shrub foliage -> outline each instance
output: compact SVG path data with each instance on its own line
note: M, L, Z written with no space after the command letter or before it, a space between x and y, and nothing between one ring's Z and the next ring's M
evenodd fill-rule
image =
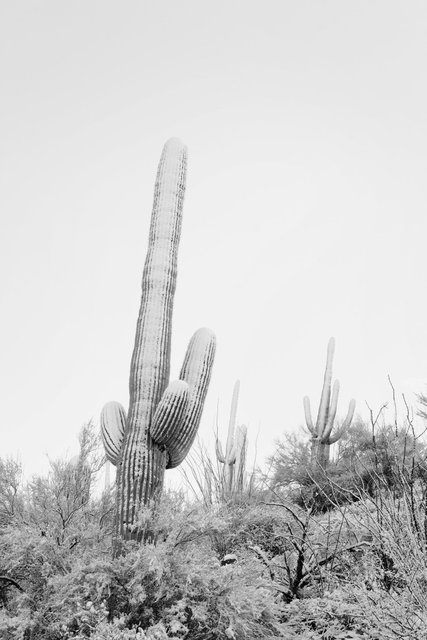
M49 475L23 484L19 464L10 460L0 461L0 637L10 640L67 640L71 638L100 640L181 639L194 640L280 638L311 640L417 638L427 637L427 568L426 564L427 496L422 445L398 432L380 434L373 449L367 439L368 431L348 435L330 476L304 476L305 447L294 439L291 450L283 448L282 467L273 465L271 487L261 490L258 484L237 500L189 499L181 492L166 492L160 505L154 510L147 508L140 512L138 526L151 532L151 542L141 545L128 541L119 557L112 558L113 490L97 496L93 485L101 464L92 426L82 433L80 454L72 462L52 461ZM370 484L364 480L363 469L370 473Z

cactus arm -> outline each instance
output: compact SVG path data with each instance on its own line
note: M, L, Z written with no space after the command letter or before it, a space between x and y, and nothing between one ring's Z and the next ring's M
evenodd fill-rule
M237 451L235 433L237 409L240 386L240 382L237 380L234 386L233 391L228 430L226 445L226 461L224 467L224 481L227 492L232 491L233 483L233 477L235 470L234 466L236 461Z
M151 437L158 444L168 447L171 441L173 442L174 435L174 431L182 416L185 410L188 398L188 384L182 380L175 380L166 389L158 406L154 415L150 430Z
M237 380L234 386L233 391L231 408L229 422L228 432L226 446L226 456L229 463L231 462L228 460L234 457L232 454L235 438L235 430L237 410L240 386L240 382L241 381Z
M176 286L177 257L181 226L185 184L187 151L185 147L178 139L171 139L164 146L157 173L147 255L142 278L142 293L129 381L130 400L123 454L120 460L117 497L117 529L119 534L127 537L135 521L135 515L141 503L147 504L151 498L158 494L162 486L167 453L154 446L148 429L156 407L168 383L169 373L171 326L174 294Z
M229 454L228 460L228 464L230 465L234 465L236 461L237 453L237 445L235 442Z
M216 439L215 448L216 452L216 456L218 460L221 464L225 464L225 457L222 450L222 446L220 442L218 436Z
M304 411L305 415L305 419L307 427L312 435L315 436L317 435L315 429L312 418L311 412L310 401L308 395L303 398Z
M247 426L242 425L237 428L236 443L236 451L235 470L233 477L232 488L233 492L238 492L243 490L245 478L245 473L247 449Z
M188 398L185 411L180 421L176 426L175 433L168 446L169 460L167 464L168 469L177 467L185 458L195 438L200 421L204 403L210 379L216 348L216 340L212 330L205 328L201 328L191 337L179 378L188 383Z
M236 444L234 443L232 448L231 449L225 457L226 468L227 467L231 468L230 469L230 474L232 473L231 469L233 465L234 465L236 461L237 449Z
M101 411L101 436L107 459L115 466L119 458L126 424L126 413L122 405L117 402L113 401L106 404Z
M332 373L332 365L335 346L335 341L333 337L328 341L327 355L327 359L321 396L318 413L316 424L316 430L320 437L327 422L329 409L331 389Z
M341 426L337 429L333 435L328 437L329 444L333 444L339 440L347 430L351 424L355 409L355 400L353 399L349 402L349 407L347 415Z
M322 437L322 441L328 442L330 436L333 428L337 410L339 391L339 382L337 379L334 383L332 393L330 405L328 415L328 420L326 425L323 431Z
M327 440L326 444L331 445L335 443L342 437L346 430L343 423L339 428L338 427L335 431L333 435L329 436L328 440Z
M241 448L243 442L245 442L247 434L247 429L246 425L239 425L237 429L237 436L236 440L238 444L238 447Z
M356 403L355 399L351 399L349 405L348 412L343 424L345 428L345 429L349 428L353 418L355 410L356 404Z

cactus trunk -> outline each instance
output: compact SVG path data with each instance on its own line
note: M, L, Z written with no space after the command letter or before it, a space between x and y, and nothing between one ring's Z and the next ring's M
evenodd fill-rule
M316 438L311 440L311 461L312 467L317 468L326 469L329 463L330 459L330 444L322 441Z
M118 532L123 538L132 537L132 530L139 507L157 498L162 488L167 456L165 448L158 445L152 440L149 429L153 413L168 383L171 342L171 327L174 295L176 284L178 244L180 238L185 181L186 149L172 140L164 149L158 168L150 230L148 251L143 272L141 301L131 366L129 385L130 400L123 454L118 465Z

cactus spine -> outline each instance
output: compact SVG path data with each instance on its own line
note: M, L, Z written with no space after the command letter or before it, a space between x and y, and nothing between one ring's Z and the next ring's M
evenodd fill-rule
M178 380L169 384L172 314L177 272L177 256L180 236L186 173L187 154L185 146L178 139L171 139L165 144L157 172L147 254L142 279L142 294L130 371L129 389L130 393L128 416L119 403L109 403L104 407L101 417L101 430L107 457L117 468L116 538L141 540L137 525L138 513L141 507L157 500L162 489L165 469L178 466L188 453L197 432L208 387L215 350L215 337L209 329L199 329L190 341Z
M333 337L329 339L327 351L327 358L323 386L316 423L314 426L311 414L310 401L306 395L304 398L304 408L306 424L311 434L311 463L324 469L327 467L330 455L330 445L338 441L349 427L353 418L355 407L355 399L351 400L346 418L340 427L338 427L332 435L337 409L339 390L339 381L335 380L331 394L332 372L332 365L335 346L335 341Z
M246 466L247 438L247 431L246 426L241 425L236 428L236 421L237 409L240 386L240 382L236 381L233 392L226 446L224 455L220 440L216 437L216 454L218 462L224 465L222 474L223 494L225 498L242 492L244 486Z

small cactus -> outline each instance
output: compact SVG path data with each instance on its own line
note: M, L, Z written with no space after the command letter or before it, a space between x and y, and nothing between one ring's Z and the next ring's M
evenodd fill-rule
M306 424L311 434L311 463L318 465L323 469L327 467L330 455L330 445L338 441L349 427L353 417L355 409L355 399L351 400L346 418L340 427L333 432L337 409L339 390L339 381L335 380L331 395L332 371L332 365L335 346L335 342L334 338L330 338L327 350L327 359L323 385L316 423L314 426L311 414L310 401L306 395L304 398L304 408Z
M245 425L241 425L236 428L236 418L238 401L240 386L240 382L236 381L233 392L225 454L223 452L222 446L217 436L216 439L216 454L218 462L224 465L223 472L223 494L227 497L243 491L246 471L247 429Z
M157 500L162 488L165 469L175 467L181 463L190 449L198 428L210 378L215 350L215 337L209 329L199 329L190 341L179 378L169 384L172 309L176 283L178 246L180 237L187 157L186 147L178 139L171 139L165 144L157 172L148 248L142 279L142 295L130 372L130 398L128 415L119 403L108 403L101 413L101 431L107 459L117 467L116 539L142 539L137 524L138 514L141 508Z

